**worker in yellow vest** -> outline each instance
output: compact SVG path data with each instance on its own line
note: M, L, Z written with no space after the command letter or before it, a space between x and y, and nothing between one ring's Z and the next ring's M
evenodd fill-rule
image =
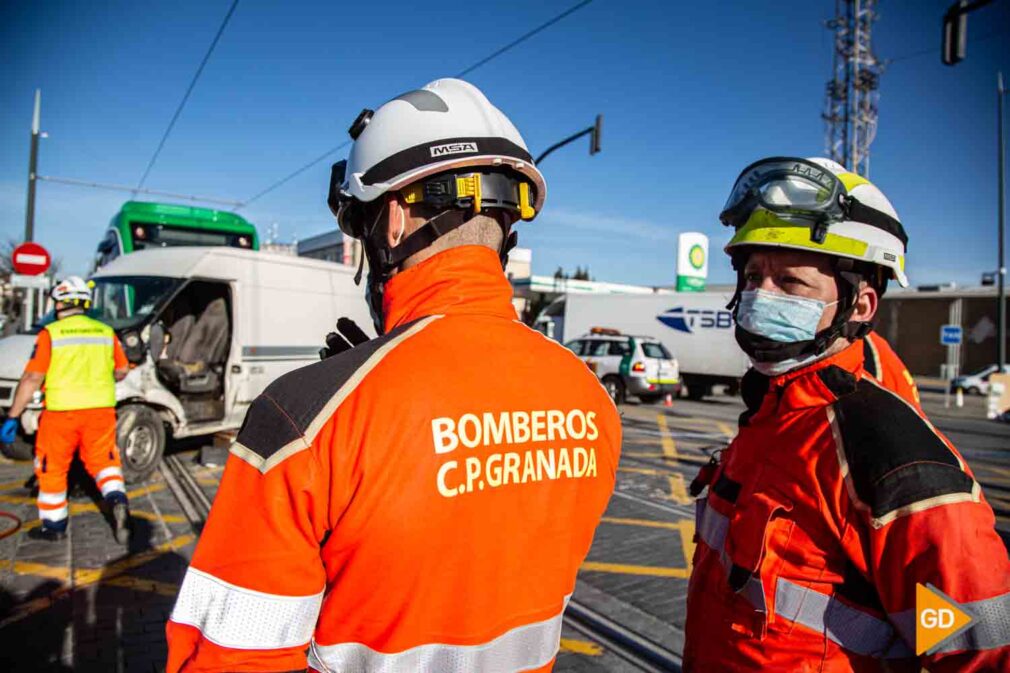
M65 537L68 518L67 475L76 451L80 446L83 463L98 485L111 516L117 541L125 545L129 539L129 511L119 453L116 444L115 382L128 375L128 363L120 343L111 327L84 314L92 302L91 287L80 277L72 276L58 283L51 294L55 304L57 320L39 332L32 357L26 366L7 417L0 430L0 441L12 443L17 433L18 418L35 393L45 384L45 408L39 421L34 465L39 487L37 502L42 526L33 534L54 541Z

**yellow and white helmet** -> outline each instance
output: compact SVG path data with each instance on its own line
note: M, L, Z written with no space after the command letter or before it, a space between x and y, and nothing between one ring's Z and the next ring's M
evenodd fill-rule
M89 304L92 300L92 294L91 285L79 276L69 276L58 283L52 290L50 294L51 298L55 301L65 303L80 303Z
M720 216L721 221L737 231L724 249L730 255L744 247L780 247L817 252L879 266L902 287L909 286L905 271L905 259L908 239L894 208L881 191L865 178L828 159L773 157L753 163L741 173Z

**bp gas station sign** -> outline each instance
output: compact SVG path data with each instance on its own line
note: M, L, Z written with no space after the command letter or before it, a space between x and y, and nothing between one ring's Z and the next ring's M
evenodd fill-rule
M708 269L708 237L704 234L696 232L686 232L680 234L678 238L677 279L676 287L677 291L705 291L706 281Z

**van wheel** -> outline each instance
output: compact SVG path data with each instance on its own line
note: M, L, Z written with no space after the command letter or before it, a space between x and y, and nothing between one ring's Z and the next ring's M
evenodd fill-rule
M164 425L159 415L152 408L139 404L127 404L117 410L117 446L119 447L125 481L132 484L144 481L154 472L163 457L165 445L165 432Z
M7 458L18 461L32 461L34 452L34 436L25 436L19 430L18 434L14 442L10 444L0 443L0 451Z
M606 376L602 382L604 387L616 406L625 402L625 387L623 382L619 377L613 376Z

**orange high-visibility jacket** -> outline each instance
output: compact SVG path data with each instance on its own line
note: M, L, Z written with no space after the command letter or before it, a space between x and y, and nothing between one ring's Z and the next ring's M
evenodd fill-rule
M743 386L763 388L765 394L744 394L752 402L711 480L707 497L698 501L697 545L689 588L684 661L686 672L731 671L920 671L1010 671L1010 559L996 531L994 514L963 458L914 406L880 385L863 367L863 343L856 342L840 353L801 370L770 379L751 371ZM916 584L932 584L979 617L976 625L941 645L935 655L914 657Z
M895 393L921 410L921 404L918 390L912 377L906 366L886 340L875 332L871 332L863 339L864 351L864 370L881 383L883 387Z
M618 412L594 375L570 351L516 321L511 289L495 252L471 245L443 252L393 277L385 288L386 335L279 378L253 403L232 450L217 495L167 627L169 650L167 671L285 671L308 668L315 671L474 673L480 671L550 671L559 645L563 611L614 485L622 433Z

